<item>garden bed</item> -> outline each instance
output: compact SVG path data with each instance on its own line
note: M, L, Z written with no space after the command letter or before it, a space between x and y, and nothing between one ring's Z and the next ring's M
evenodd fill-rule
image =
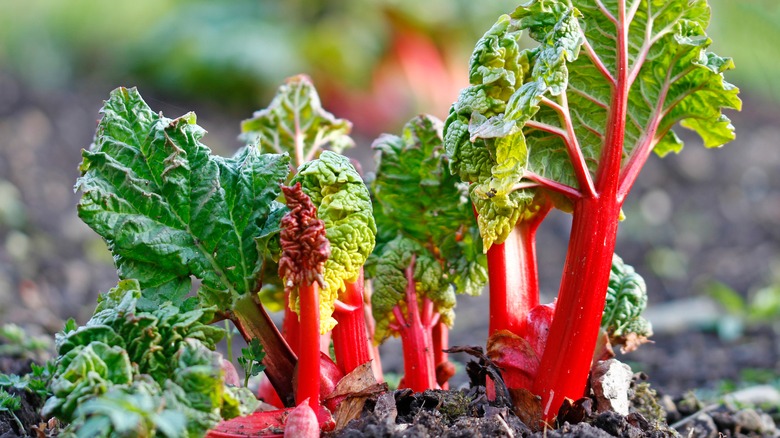
M762 327L749 330L744 337L728 342L721 341L715 333L695 330L669 335L657 335L657 344L651 344L621 358L631 363L634 370L645 372L635 378L638 383L647 382L657 393L657 397L632 399L632 414L626 417L613 412L598 413L592 411L579 418L571 414L567 419L568 423L551 430L534 432L517 417L510 406L489 402L482 386L444 391L439 390L416 393L406 390L390 391L367 403L363 416L342 430L327 435L332 437L417 436L468 437L519 436L550 437L564 436L585 437L617 436L621 437L672 436L668 428L655 426L648 419L650 410L655 409L647 400L652 400L662 410L667 424L676 425L678 432L685 436L695 427L694 436L709 436L715 432L728 436L774 436L767 429L771 420L780 421L780 404L743 405L737 410L738 403L719 404L716 398L704 401L697 399L693 393L713 395L748 388L760 388L753 400L759 402L778 394L765 384L777 383L778 347L780 339L772 328ZM31 437L56 436L59 429L55 420L47 424L39 415L43 400L27 392L13 389L9 392L22 395L22 409L16 413ZM30 372L30 360L3 356L0 360L0 374L25 374ZM0 412L0 438L20 436L15 420L7 412Z

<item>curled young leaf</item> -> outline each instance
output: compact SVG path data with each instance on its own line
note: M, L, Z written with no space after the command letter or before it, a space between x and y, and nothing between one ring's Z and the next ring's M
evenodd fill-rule
M144 311L137 309L142 293L136 280L124 280L115 288L101 296L95 313L85 326L73 328L57 336L58 360L50 385L52 394L44 408L44 415L57 417L61 420L72 423L67 431L88 436L108 436L112 433L120 434L127 430L164 433L186 427L190 436L201 435L221 419L251 412L258 403L246 388L229 388L225 385L222 355L212 350L225 333L221 329L206 325L213 316L213 309L180 309L167 302L155 309ZM238 399L246 400L239 406ZM185 436L177 432L174 436Z
M354 146L354 141L348 136L352 126L350 122L344 119L338 119L323 109L317 92L308 77L304 75L299 75L290 78L280 87L270 105L265 109L255 112L252 118L242 122L242 137L248 145L257 145L263 153L288 153L293 159L296 167L317 158L324 146L337 153Z
M98 340L85 345L80 345L59 358L56 372L50 384L52 395L45 403L42 415L46 417L55 416L64 421L68 422L73 419L74 412L79 405L90 398L104 394L113 385L125 385L131 383L133 379L133 372L132 365L125 350L120 346L110 346Z
M208 325L213 316L213 308L198 308L188 311L174 306L169 302L164 303L155 309L147 311L137 309L141 298L140 284L134 280L122 280L117 286L98 298L98 305L93 316L86 325L65 333L57 335L56 344L59 354L64 355L74 348L98 341L114 346L120 346L126 351L131 362L137 365L141 373L148 374L160 382L170 375L170 360L186 339L198 340L211 350L224 337L224 330Z
M625 264L619 256L614 255L606 298L606 302L601 324L602 329L606 332L612 344L617 345L623 345L623 351L631 351L646 341L653 333L651 323L640 315L647 306L647 298L646 285L643 278L629 265Z

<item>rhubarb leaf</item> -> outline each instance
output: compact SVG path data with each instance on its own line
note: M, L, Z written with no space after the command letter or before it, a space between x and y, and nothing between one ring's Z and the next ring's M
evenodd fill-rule
M454 308L456 304L455 289L444 277L440 261L429 251L416 241L400 235L384 246L382 254L379 254L376 266L376 274L373 280L372 311L376 324L374 337L375 343L380 343L389 336L398 335L391 327L395 321L393 309L397 304L406 307L406 296L407 280L405 270L414 262L413 276L418 304L422 308L422 299L427 298L433 302L435 311L440 314L440 321L451 326L454 320Z
M332 315L338 295L346 290L345 283L358 281L360 270L375 246L376 227L372 211L372 205L368 190L359 174L346 157L330 151L324 151L318 159L306 163L300 167L291 184L300 183L303 190L317 208L317 217L325 222L326 236L330 244L331 255L325 263L323 274L325 286L320 288L320 302L321 332L325 333L333 328L336 322ZM291 305L296 306L295 300L291 299Z
M85 326L71 329L57 336L58 359L50 385L51 395L43 409L43 414L71 423L66 432L82 436L113 436L130 430L150 436L186 427L190 436L200 436L222 419L252 412L258 403L246 388L231 388L225 385L221 354L212 350L224 334L222 329L206 325L213 317L213 309L198 309L183 311L167 302L149 311L140 311L137 306L142 295L136 280L126 280L101 297L95 313Z
M286 296L282 282L278 274L278 263L281 252L280 239L280 225L281 219L289 210L285 204L274 200L270 207L270 211L265 224L256 239L259 254L263 254L262 265L258 274L258 280L262 285L257 295L264 307L271 312L283 311L286 303Z
M351 130L351 123L344 119L338 119L323 109L317 92L307 76L301 75L289 78L284 85L280 87L275 97L267 108L254 113L252 118L242 122L242 137L248 145L257 144L263 153L287 153L294 158L295 167L318 157L321 150L327 146L330 150L339 153L346 149L354 146L354 141L348 135Z
M159 393L160 389L155 383L139 380L128 387L122 386L111 387L106 393L98 397L90 398L78 407L72 423L61 432L63 437L76 436L104 437L119 436L153 436L157 433L166 436L189 436L186 426L187 418L177 405L164 403Z
M394 237L400 234L421 244L441 265L444 284L453 284L457 292L478 295L487 281L486 261L481 249L478 229L475 222L471 204L468 199L467 187L449 172L442 136L442 122L431 116L419 116L406 123L401 136L385 134L374 142L373 147L377 152L377 170L371 185L375 200L379 206L374 213L383 229L379 233ZM376 256L381 257L385 249L379 249ZM397 218L411 218L401 221Z
M58 358L57 370L50 384L52 395L46 402L43 408L43 416L56 416L63 421L70 421L78 405L91 397L105 393L110 386L117 384L130 384L132 380L132 365L126 352L121 346L111 346L99 341L94 341L84 345L80 345Z
M274 98L267 108L256 112L251 119L243 120L241 137L250 147L257 147L264 153L286 153L295 159L293 165L297 167L318 157L322 151L326 149L339 153L355 144L349 136L352 124L344 119L338 119L323 109L317 92L309 78L303 74L289 78L279 89ZM286 302L286 294L277 273L277 265L280 252L278 242L280 219L289 210L284 204L274 201L269 216L257 241L259 253L266 254L262 262L262 268L258 276L262 287L259 293L260 300L269 311L276 311L283 309Z
M83 193L78 206L79 216L109 244L121 278L137 278L144 289L145 306L149 308L168 300L179 306L191 288L191 275L201 280L199 296L205 305L217 305L220 310L228 310L236 298L255 290L261 258L255 242L272 202L280 193L279 184L287 177L289 158L284 155L261 154L257 148L248 147L241 150L232 158L215 157L200 141L206 131L196 125L193 113L172 120L153 112L134 89L119 88L113 92L101 111L103 116L90 150L83 152L82 173L75 187Z
M504 240L516 221L532 216L545 195L562 210L570 207L566 197L588 192L603 150L617 74L616 22L628 29L628 68L626 82L617 85L628 87L628 104L623 149L624 164L640 165L652 149L660 155L681 150L682 142L671 129L677 123L700 134L706 147L718 147L734 138L733 127L721 110L725 108L741 109L737 88L725 81L722 74L733 67L732 61L705 51L711 42L705 33L711 15L706 0L636 0L620 12L614 2L589 1L533 0L504 16L479 41L472 56L470 82L451 109L445 128L445 142L453 171L471 184L471 196L479 214L487 217L479 222L485 248ZM539 45L522 51L515 49L524 29ZM548 197L554 191L567 196Z
M75 348L97 341L122 348L141 373L146 374L161 382L170 375L170 361L186 339L197 340L209 349L215 349L216 345L224 336L224 330L207 324L213 319L215 309L201 308L184 311L167 302L152 310L147 311L138 309L141 293L138 282L134 280L124 280L108 292L98 297L98 305L91 319L83 326L71 331L56 335L56 344L59 355L65 355Z

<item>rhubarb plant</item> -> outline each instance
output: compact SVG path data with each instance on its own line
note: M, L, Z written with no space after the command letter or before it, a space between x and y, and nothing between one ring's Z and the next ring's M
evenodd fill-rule
M317 210L299 183L292 187L282 186L287 205L290 210L282 219L280 237L282 249L282 254L279 265L279 274L282 278L290 296L294 297L300 319L301 343L298 348L299 360L296 376L297 385L295 401L299 404L307 400L312 410L317 411L320 403L320 359L319 342L311 342L319 338L321 314L320 304L324 301L320 295L320 288L327 288L323 273L324 265L331 255L330 244L325 235L325 223L317 217Z
M300 167L291 182L301 184L301 188L317 209L317 216L324 222L326 235L330 245L330 254L324 264L322 274L323 285L320 292L320 333L332 331L336 362L345 375L360 365L371 360L371 354L363 308L363 266L374 248L377 230L372 210L372 205L368 189L357 171L347 158L332 151L324 151L318 159L306 163ZM297 308L296 297L293 293L290 299L292 308Z
M309 78L302 74L288 79L280 88L268 107L255 112L251 118L243 121L241 125L241 138L249 145L257 145L263 153L289 153L296 168L317 158L324 149L339 153L354 146L354 141L349 135L352 125L348 120L337 118L323 108L318 94Z
M135 306L141 311L149 311L171 305L183 312L206 308L211 322L229 318L249 344L259 341L265 354L258 365L252 358L249 374L262 367L275 392L286 406L294 406L296 389L328 393L342 375L371 358L363 313L362 266L374 246L375 229L367 187L347 158L323 149L328 143L335 149L349 145L348 122L338 121L321 109L313 87L304 77L291 78L267 111L256 113L253 127L265 120L277 125L277 135L271 140L271 131L245 129L249 144L230 158L216 156L200 141L204 133L191 113L173 120L151 111L135 89L117 89L105 104L93 145L83 153L82 174L75 187L83 193L79 206L79 216L106 240L113 255L120 278L138 282L139 296ZM281 184L294 175L293 184L301 182L303 193L314 201L325 226L332 251L322 267L322 324L316 323L316 333L331 331L341 312L347 314L344 334L335 341L340 370L327 356L307 358L303 367L290 344L272 322L261 302L261 287L287 275L268 272L282 254L280 230L283 216L291 210L280 202ZM309 147L309 141L314 142L305 155L319 157L293 169L285 145ZM290 378L297 368L322 369L320 383L299 383ZM127 338L117 336L102 340L111 349ZM298 309L298 288L288 288L293 292L291 307ZM314 342L310 336L295 341L295 348ZM188 297L194 278L198 280L197 297ZM263 153L272 144L284 153ZM338 302L353 296L357 297L357 304ZM289 102L295 104L292 110L283 108ZM316 405L318 398L308 397Z
M79 216L108 243L121 279L137 279L142 290L139 308L150 309L168 301L187 311L198 306L215 307L214 319L230 319L248 342L255 338L260 340L267 354L265 361L266 373L282 400L292 406L294 402L292 384L289 377L295 366L295 356L260 303L256 293L262 285L263 246L260 237L272 210L273 201L281 194L280 184L289 174L289 157L282 154L262 154L257 147L244 147L231 158L216 157L201 141L205 131L197 125L195 115L191 113L175 119L169 119L151 110L135 89L119 88L113 92L101 111L102 116L91 149L83 151L82 174L75 187L83 194L78 206ZM196 298L186 298L192 287L192 277L200 280Z
M213 351L216 343L225 335L222 329L207 325L213 317L214 308L184 310L168 302L148 311L139 309L142 295L138 281L126 279L100 298L94 314L85 326L78 327L70 323L56 340L59 357L49 385L52 396L47 400L43 409L43 416L54 416L69 424L65 431L79 436L122 436L130 433L150 435L156 432L169 436L198 436L221 420L249 413L257 406L257 401L247 389L225 385L221 354Z
M288 153L293 159L292 176L305 169L308 176L301 176L305 192L315 200L315 204L327 224L328 238L334 246L333 258L326 264L324 272L326 286L321 292L329 296L321 302L325 307L322 319L322 333L327 334L333 329L334 346L338 365L345 374L371 358L363 313L364 292L362 272L363 263L373 247L375 233L370 201L361 178L347 159L330 153L339 153L355 145L349 134L352 126L349 121L337 118L323 108L318 95L309 78L301 74L287 80L267 108L259 111L242 123L242 138L250 145L255 144L265 153ZM284 335L295 351L300 342L299 335L298 318L292 311L296 308L295 299L285 295ZM264 304L279 290L274 276L264 275L261 293ZM279 222L269 218L270 226L264 230L262 240L274 245L278 229L273 227ZM274 269L279 252L270 248L265 270ZM274 202L272 216L280 215L287 211L281 203ZM322 157L316 164L310 163Z
M404 355L404 385L416 391L434 388L447 380L436 382L436 368L444 365L444 356L435 354L433 335L436 327L450 327L454 322L455 292L479 295L487 279L484 256L481 251L478 232L466 189L448 170L442 138L442 123L431 116L420 116L407 123L401 136L386 134L375 141L373 147L377 152L377 171L371 186L376 203L375 213L382 238L392 240L380 242L374 254L375 262L371 274L374 291L372 305L376 326L375 338L378 343L392 335L402 337ZM447 348L439 341L437 350Z
M257 402L252 394L225 383L224 363L214 349L224 331L209 324L229 319L251 346L243 362L248 376L263 370L283 405L290 407L306 402L307 430L313 429L312 410L322 428L332 423L322 400L344 424L350 417L350 393L373 394L383 388L366 377L372 355L365 307L369 300L364 278L371 278L375 342L396 335L402 337L405 366L404 385L416 391L445 386L449 372L445 355L447 328L453 324L457 293L478 294L487 280L490 286L489 358L503 369L503 380L521 402L539 398L539 419L551 423L565 399L582 398L591 364L619 344L629 351L648 339L652 328L640 315L647 302L644 281L613 252L623 204L650 153L680 152L683 144L672 129L678 124L699 134L708 148L733 140L735 131L721 110L741 108L737 89L723 79L733 63L708 51L709 8L705 0L531 0L499 19L478 42L469 63L469 86L461 92L444 123L425 115L408 122L400 136L383 135L374 144L378 159L370 193L355 167L340 152L353 145L350 123L325 111L310 81L302 75L289 79L269 105L241 125L245 146L229 159L211 154L193 113L172 120L151 110L135 89L118 88L105 103L93 145L84 152L76 189L82 193L78 215L109 244L121 282L102 297L91 320L82 328L70 323L56 341L59 354L44 412L70 422L68 434L119 435L137 431L175 436L198 435L218 421L249 412ZM554 207L574 215L558 298L552 303L539 303L535 231ZM282 426L284 415L280 411L252 416L223 430ZM265 304L287 308L282 334L267 315ZM332 333L336 363L320 351L320 336ZM530 47L520 39L525 33L536 43Z
M481 219L479 225L486 250L505 241L516 227L542 214L547 203L573 214L573 223L561 285L536 375L527 389L541 396L544 420L553 419L565 398L577 399L583 395L604 309L621 207L641 169L653 150L660 156L681 150L682 142L672 129L677 123L699 134L706 147L717 147L735 138L733 127L721 109L742 107L735 87L724 80L723 73L733 67L732 61L707 51L711 41L705 33L711 12L705 0L534 0L501 17L477 44L470 65L470 84L452 107L445 128L445 142L453 171L470 184L470 194ZM516 257L517 265L505 268L532 273L533 257ZM533 302L534 288L524 288L511 300ZM519 39L523 31L538 45L520 51ZM526 320L533 310L527 307L513 319Z

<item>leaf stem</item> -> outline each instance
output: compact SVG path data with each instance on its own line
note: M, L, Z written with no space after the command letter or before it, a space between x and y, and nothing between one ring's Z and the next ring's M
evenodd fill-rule
M596 192L592 179L574 130L569 109L566 93L564 92L559 97L561 105L545 97L540 102L552 108L557 112L566 131L566 135L563 137L571 163L578 181L582 195L588 197L595 196Z
M298 315L292 310L290 300L290 293L285 290L285 303L284 314L282 324L282 334L294 353L298 355L298 346L300 342L300 325Z
M227 360L232 363L234 358L233 353L232 346L233 332L231 329L230 322L226 319L224 323L226 334L226 348Z
M625 0L618 0L619 21L617 21L616 82L606 126L605 143L596 176L597 197L585 197L575 202L571 235L558 298L546 346L539 365L537 377L531 390L542 397L543 420L549 422L554 418L565 398L578 399L583 395L603 311L617 232L619 209L617 201L620 167L622 158L628 99L628 24L625 20Z
M294 131L293 136L295 153L296 167L299 167L305 163L304 148L304 134L301 128L300 113L297 109L300 108L298 101L300 97L300 93L295 93L295 97L294 99L296 107L296 111L293 111L294 117Z
M565 142L567 133L562 129L558 127L534 120L530 120L525 123L525 126L541 131L550 133L561 137Z
M416 392L420 392L437 387L433 349L432 330L439 317L438 312L433 312L433 302L425 296L422 300L423 309L421 313L419 306L414 278L415 258L413 255L410 265L405 270L407 282L406 293L406 316L398 304L393 309L401 336L404 359L404 387L409 388Z
M297 357L280 333L261 304L250 294L246 294L237 300L231 315L231 320L247 342L257 338L261 343L266 353L263 363L266 375L282 401L288 407L295 406L292 382L290 378L297 363Z
M443 322L439 322L433 326L432 336L433 344L434 363L436 372L436 380L441 389L445 390L449 389L448 381L454 374L455 370L454 366L448 359L448 353L444 351L448 348L449 340L449 328Z
M539 304L539 291L535 239L536 229L551 208L548 203L532 219L518 222L503 243L492 245L487 254L490 296L489 309L489 335L507 329L513 333L520 333L523 329L527 315L533 307Z
M596 3L598 7L607 19L613 23L616 27L620 27L618 21L615 17L605 6L602 2L601 0L596 0Z
M577 189L562 183L541 176L535 173L526 170L523 175L523 178L526 178L534 182L529 185L521 182L513 187L514 190L539 186L561 194L572 200L582 198L582 194Z
M319 306L319 286L316 281L309 284L302 284L298 286L301 333L299 348L299 358L296 376L297 380L296 397L296 405L308 399L308 403L315 412L319 411L320 399L320 355L319 332L320 321Z
M634 0L634 1L630 7L629 10L628 14L626 16L626 22L630 24L633 20L638 9L642 2L642 0ZM649 8L650 10L650 2L648 2L648 17L650 17Z
M337 322L332 332L336 363L345 375L349 373L359 366L371 360L371 347L364 315L363 302L363 285L364 281L362 267L358 279L354 283L346 282L345 292L341 294L341 300L346 301L346 306L340 308L337 306L333 315Z
M638 143L633 150L629 159L621 173L618 194L618 204L622 204L633 186L640 172L658 141L656 136L659 125L665 114L664 107L667 95L672 82L670 77L673 69L669 69L666 74L665 83L659 95L656 105L645 129Z
M613 76L608 70L601 59L595 51L588 40L583 31L583 40L584 38L583 46L585 49L587 55L593 63L597 69L607 80L612 86L615 86L616 82Z
M567 150L579 182L581 193L585 196L590 197L594 196L596 192L593 181L585 160L573 126L571 115L568 104L567 93L564 91L560 96L564 116L563 119L569 140L567 142Z

